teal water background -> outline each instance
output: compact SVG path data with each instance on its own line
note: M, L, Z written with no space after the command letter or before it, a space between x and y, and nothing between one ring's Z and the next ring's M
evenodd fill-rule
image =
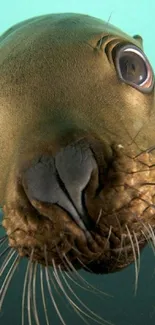
M131 0L127 1L114 0L100 1L96 0L70 1L24 0L7 0L0 3L0 34L4 32L9 27L25 19L38 15L60 12L75 12L87 14L109 21L129 34L140 34L144 40L144 49L155 70L155 0ZM102 300L94 295L86 292L83 290L77 290L80 296L88 305L88 306L106 319L111 321L116 325L155 325L155 278L154 274L155 262L155 258L151 250L147 247L144 251L141 257L141 268L137 293L134 297L134 265L119 273L102 276L94 276L82 272L81 274L92 284L100 289L114 296L112 297L106 297ZM21 267L15 275L7 295L3 310L0 316L0 325L21 325L20 317L22 288L25 266L23 262ZM65 304L61 300L57 300L61 310L65 316L66 325L81 325L84 323L72 312L71 314ZM50 316L50 325L56 325L60 324L49 298L48 300L48 308ZM45 320L40 310L40 325L45 325ZM38 297L38 304L40 309L40 302ZM95 323L88 321L89 325Z

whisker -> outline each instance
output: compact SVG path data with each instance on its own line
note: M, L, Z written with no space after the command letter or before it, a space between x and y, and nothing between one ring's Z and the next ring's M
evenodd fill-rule
M8 236L7 235L5 235L0 239L0 244L2 243L4 240L8 238ZM0 245L0 246L2 246Z
M62 271L60 266L58 266L59 270L64 281L66 285L75 298L79 301L82 306L91 314L100 320L100 321L98 321L99 320L92 318L89 314L85 314L88 315L86 316L92 319L96 322L100 324L104 324L100 322L101 321L102 321L106 322L108 324L110 323L106 321L105 320L90 309L87 307L88 306L84 304L80 298L76 295L67 281ZM56 267L55 270L56 272ZM57 274L58 276L58 273Z
M148 234L148 239L147 236L144 232L143 234L144 236L147 240L148 243L151 236L152 237L151 233L148 227L147 228L148 223L147 226L144 222L140 221L143 227L144 229L145 227L145 229Z
M68 270L63 272L67 275L65 276L68 276L69 277L72 282L73 282L78 286L85 290L90 291L91 291L90 289L83 287L85 286L78 285L80 284L73 279L74 273L75 273L79 274L78 273L75 268L72 264L68 259L65 253L64 253L62 258L61 254L58 253L62 261L65 266L65 268ZM72 274L70 275L70 277L68 273Z
M28 282L27 297L27 301L28 317L28 321L29 325L32 325L31 309L31 288L32 280L33 268L32 257L33 251L30 258L29 274L28 276L29 276Z
M69 265L68 266L69 262L68 264L61 256L61 259L67 271L64 271L65 275L75 284L84 290L91 292L92 292L91 290L81 285L75 280L74 279L74 273L71 271L75 270L76 272L76 270L72 264L71 262L70 264L72 265ZM67 257L64 252L63 256L65 256L63 257L67 259ZM71 266L72 266L72 270L71 267Z
M49 322L47 310L45 296L44 290L43 277L43 268L41 264L40 266L40 276L41 290L42 299L44 310L44 311L46 322L47 325L50 325Z
M1 240L0 242L0 246L1 248L6 241L7 241L8 237L6 234Z
M0 257L2 257L9 249L10 251L10 247L9 246L7 247L0 253Z
M95 226L97 226L101 218L102 214L102 207L99 212L99 214L95 224Z
M64 272L66 277L68 277L70 280L71 281L77 286L86 291L93 293L93 291L92 290L81 285L76 281L74 279L70 274L69 276L69 272Z
M94 294L98 294L97 293L111 297L112 297L112 296L96 288L84 279L77 271L69 260L65 254L64 253L64 257L66 261L72 270L77 276L78 279L79 277L79 280L83 282L87 287L88 285L88 289L86 287L86 290L90 290L90 292L93 292ZM90 288L92 289L89 289Z
M17 229L14 229L13 231L8 234L4 235L0 240L0 247L4 246L3 245L8 239L11 235L15 233ZM5 219L6 219L6 218L5 217Z
M22 325L24 325L24 313L25 303L26 289L28 278L30 266L32 262L31 261L32 257L31 259L31 255L30 258L28 262L26 271L25 276L23 288L22 301ZM33 248L31 254L32 256L33 254Z
M83 283L84 282L86 283L87 282L88 287L89 285L89 283L82 278L74 267L67 257L66 254L63 254L63 257L60 253L57 246L56 247L57 251L59 256L61 260L65 266L67 270L67 272L65 272L68 276L69 277L68 273L76 274L78 278L79 277L81 281L81 278ZM73 280L73 276L71 277L70 275L70 279L72 279L72 281L82 288L83 289L91 292L93 291L89 289L79 285L75 280Z
M17 255L8 272L5 278L2 286L0 290L0 312L1 310L5 296L7 292L8 288L12 278L17 267L21 258L19 255Z
M148 225L150 231L151 237L151 238L153 242L155 248L155 235L151 225L149 223Z
M114 270L117 265L118 262L121 256L123 248L124 237L121 235L121 241L120 246L121 246L119 250L119 252L116 262L113 267L112 270ZM127 259L127 254L126 256L127 253L125 249L126 261ZM121 232L121 227L120 230Z
M143 226L146 230L148 234L148 237L142 229L141 232L145 238L147 242L150 246L152 249L154 256L155 254L155 240L154 236L155 237L153 233L153 238L151 232L150 233L150 229L148 229L148 228L143 222Z
M56 292L60 297L61 298L62 298L58 289L58 287L55 283L52 276L53 276L53 269L52 268L48 266L48 270L51 271L47 274L49 275L49 279L52 283L52 285L54 288Z
M154 149L155 151L155 146L154 145L152 146L148 149L147 148L146 152L149 153L153 151ZM144 152L145 152L145 151L144 151Z
M148 243L151 247L154 254L155 256L155 237L152 227L151 228L150 224L148 224L148 228L143 222L143 226L146 230L148 234L148 239L147 236L143 231L141 231L146 239Z
M105 243L104 248L105 250L105 248L107 245L107 244L109 241L112 231L112 226L110 224L109 233ZM102 229L103 229L103 228L102 227Z
M140 251L139 244L137 238L137 237L134 231L133 232L136 244L137 250L137 260L136 258L137 262L137 271L139 277L140 267ZM136 295L136 292L135 293Z
M47 255L46 244L44 247L45 263L46 263L45 272L46 280L49 293L51 299L55 309L60 320L63 325L67 325L66 324L64 320L61 315L55 300L53 295L52 292L50 284L49 276L48 271L48 262Z
M0 277L2 275L5 269L9 263L11 259L14 255L16 252L14 249L15 248L11 248L9 247L10 250L9 251L4 261L3 262L3 263L0 269Z
M132 237L127 225L126 226L126 227L128 234L131 244L133 252L135 268L135 293L136 295L138 284L138 269L137 262L137 258L133 242Z
M83 314L85 314L83 310L80 309L68 295L65 291L64 286L63 288L62 282L61 282L56 269L56 274L54 270L53 274L58 284L67 300L69 301L71 305L74 310L85 323L89 325L89 324L85 319L80 313L81 312ZM54 265L54 260L52 260L53 264L53 268L55 264Z
M62 291L67 299L71 304L72 308L74 308L75 311L83 321L87 324L89 323L86 320L81 314L85 315L86 317L91 319L97 323L99 324L103 324L103 322L99 321L91 316L90 315L91 313L100 319L101 320L103 321L103 318L100 317L90 310L89 309L79 298L74 292L71 288L66 279L65 278L65 282L67 286L72 293L76 298L85 308L87 310L90 312L90 314L89 314L83 310L70 298L66 292L58 274L54 259L52 259L52 262L54 270L53 274L57 282L61 288ZM60 271L63 278L64 280L64 275L62 275L62 271L60 266L58 266ZM105 323L110 324L112 323L110 323L104 320Z
M37 268L38 264L36 261L34 265L33 281L33 299L34 311L34 315L36 322L37 325L40 325L38 314L37 310L36 297L36 282Z
M151 245L152 243L151 242L151 238L150 240L149 235L148 237L142 229L141 231L142 235L144 236L148 244ZM152 248L154 251L154 247L152 244ZM149 230L146 231L149 233ZM154 252L155 254L155 251Z
M60 293L58 289L62 290L61 289L56 281L56 285L53 278L53 266L52 268L50 267L47 268L52 272L49 273L49 277L52 283L52 285L59 296L61 300L62 299L65 297L63 297L61 291ZM68 269L71 273L71 270L70 270L69 269L69 267L65 264L64 261L63 262L66 266L67 267L68 267ZM68 307L67 303L66 305L67 309ZM66 304L66 300L65 302Z
M88 272L93 274L93 272L88 266L84 264L78 256L76 258L84 269L88 271Z
M108 31L108 27L110 23L110 20L113 12L113 10L110 14L108 19L105 25L105 30L107 33L107 39L109 39L110 33ZM98 47L100 48L102 44L103 40L103 38L102 36L98 43Z

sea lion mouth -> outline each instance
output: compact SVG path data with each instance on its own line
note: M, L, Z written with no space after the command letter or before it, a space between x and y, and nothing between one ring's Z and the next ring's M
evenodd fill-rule
M154 240L154 196L155 190L154 171L155 158L151 149L136 156L120 145L112 144L108 152L105 144L101 146L101 141L82 139L63 148L53 157L49 155L43 155L33 161L20 175L18 182L19 201L18 205L5 206L4 211L7 217L3 222L5 228L12 233L9 237L11 246L16 247L21 255L31 256L32 247L36 247L32 258L45 265L44 247L47 246L49 266L54 258L56 264L61 264L65 270L64 255L68 258L77 269L82 267L94 273L105 273L114 272L125 267L135 260L140 251L150 239ZM16 218L15 227L12 218Z

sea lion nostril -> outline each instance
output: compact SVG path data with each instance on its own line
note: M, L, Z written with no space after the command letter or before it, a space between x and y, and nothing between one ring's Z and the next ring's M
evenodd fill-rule
M65 186L70 197L76 208L82 216L84 214L83 207L81 203L81 196L82 192L88 183L90 179L92 171L97 168L97 164L88 143L86 142L78 142L67 146L57 154L55 158L56 166L58 172L61 179Z
M85 211L82 194L90 179L93 170L97 169L97 164L90 148L88 144L78 142L67 146L57 153L56 157L47 156L43 156L33 165L24 172L23 181L24 188L30 201L36 199L42 202L46 202L59 205L62 208L69 213L81 228L85 229L85 225L89 229L90 220Z

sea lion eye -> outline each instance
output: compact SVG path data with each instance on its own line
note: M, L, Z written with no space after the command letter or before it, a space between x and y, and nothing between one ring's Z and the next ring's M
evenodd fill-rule
M134 45L130 44L122 46L120 44L116 46L115 47L112 52L112 56L115 64L115 67L119 76L122 81L145 93L151 92L154 85L154 75L150 64L148 60L142 50Z

